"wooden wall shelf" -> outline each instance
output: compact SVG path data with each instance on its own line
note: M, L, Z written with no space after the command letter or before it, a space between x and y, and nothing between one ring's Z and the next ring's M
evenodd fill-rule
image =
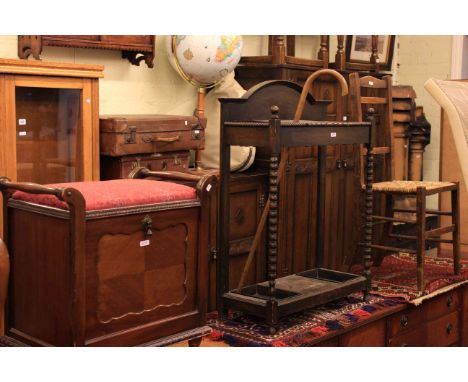
M122 58L128 59L131 64L139 66L140 62L144 60L149 68L154 67L155 36L151 35L18 35L18 57L22 59L26 59L31 55L39 61L43 46L53 46L79 48L118 50L122 51Z

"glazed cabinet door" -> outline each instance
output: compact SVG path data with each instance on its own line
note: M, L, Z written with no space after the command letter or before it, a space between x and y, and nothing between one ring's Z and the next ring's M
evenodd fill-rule
M97 80L86 78L76 78L12 74L0 74L0 176L6 176L14 181L22 181L46 184L79 181L99 180L99 155L98 84ZM0 207L0 236L3 236L2 211Z
M3 150L3 160L0 164L0 173L18 181L27 181L44 184L99 179L98 160L93 146L98 138L93 127L93 88L91 80L78 78L41 77L16 75L14 76L5 76L4 89L4 100L5 114L4 129L6 150Z

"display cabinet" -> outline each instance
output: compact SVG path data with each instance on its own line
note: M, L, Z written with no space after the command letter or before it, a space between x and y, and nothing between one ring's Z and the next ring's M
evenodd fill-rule
M103 67L99 65L84 65L4 59L0 59L0 175L5 176L15 181L25 181L46 184L50 183L95 180L99 180L99 141L98 79L103 77Z

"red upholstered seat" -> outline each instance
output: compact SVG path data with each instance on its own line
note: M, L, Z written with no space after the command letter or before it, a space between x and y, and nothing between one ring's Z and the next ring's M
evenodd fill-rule
M100 210L113 208L134 206L196 199L196 192L194 188L174 183L150 180L130 179L117 179L119 180L63 183L47 185L50 187L73 188L79 191L83 196L86 202L86 211ZM13 199L15 199L62 209L68 209L68 205L64 202L52 195L36 194L32 194L18 191L13 194Z

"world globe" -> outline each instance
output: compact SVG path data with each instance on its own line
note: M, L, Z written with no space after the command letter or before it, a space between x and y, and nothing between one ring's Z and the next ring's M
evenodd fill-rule
M203 88L212 87L222 80L228 73L232 72L240 60L243 44L242 37L238 35L213 35L209 36L185 35L173 35L167 37L166 44L167 54L172 67L187 81L193 85Z

